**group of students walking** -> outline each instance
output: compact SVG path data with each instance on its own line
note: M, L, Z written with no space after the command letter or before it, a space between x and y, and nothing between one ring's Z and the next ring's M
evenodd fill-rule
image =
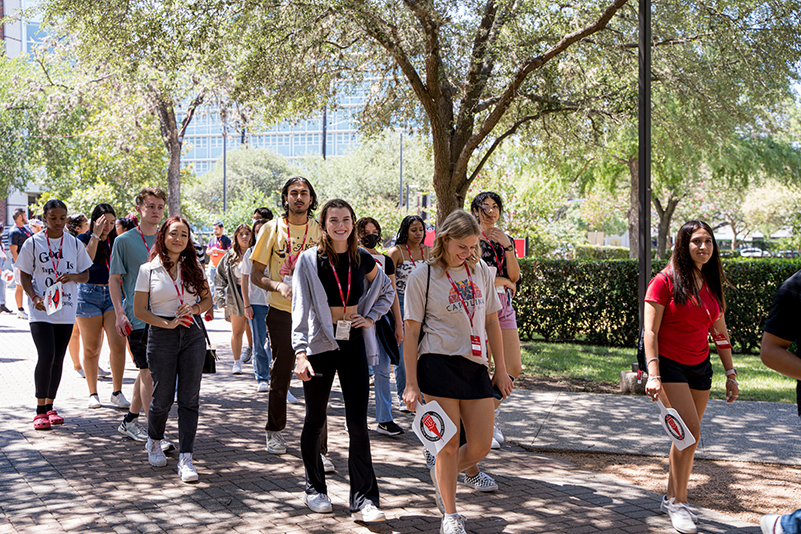
M306 414L299 444L305 470L304 502L314 513L332 512L325 476L334 469L327 457L327 410L334 377L338 375L344 401L349 444L350 511L354 519L367 522L384 520L371 454L367 420L371 366L374 372L377 431L391 436L403 432L393 420L389 374L394 363L399 408L414 412L423 402L436 401L461 431L433 457L425 451L437 506L443 514L440 533L465 533L465 519L456 510L456 485L460 481L482 492L498 489L494 480L476 465L503 436L494 424L499 404L512 392L514 380L521 371L519 340L512 302L520 275L512 240L497 227L504 207L498 194L485 191L472 200L470 213L458 210L439 223L433 247L425 246L425 224L417 215L404 218L393 247L383 256L375 248L383 240L379 223L370 217L358 218L349 203L338 198L323 204L318 222L312 217L319 203L310 182L295 176L281 190L282 218L258 217L252 228L244 223L236 229L231 249L216 267L214 297L240 337L249 323L254 339L254 373L269 395L266 429L267 452L286 454L287 395L292 374L303 382ZM57 199L44 204L45 231L30 236L20 247L16 263L22 288L29 298L31 332L38 352L35 379L37 406L33 427L43 430L64 422L54 404L76 318L85 349L84 370L90 392L90 407L97 400L97 356L104 336L111 350L112 399L127 403L120 391L125 343L139 372L120 432L145 443L149 464L159 467L167 465L165 428L170 408L177 395L179 438L178 474L186 483L199 479L191 460L199 415L201 374L207 337L201 316L212 307L212 292L194 247L189 224L178 216L161 223L167 195L158 188L146 188L136 197L137 226L123 229L109 205L96 206L86 230L71 236L66 205ZM652 280L646 295L644 339L648 377L645 394L675 407L697 442L713 376L707 335L711 332L725 371L728 402L737 400L739 388L724 317L726 280L713 232L705 222L689 221L679 230L669 265ZM801 294L799 273L785 283L774 301L763 341L764 363L790 376L801 378L798 360L786 350L799 336L794 314ZM680 533L695 533L697 520L686 502L695 446L680 450L671 446L667 492L660 506ZM794 532L795 516L768 516L763 521L763 532ZM142 408L147 418L146 431L136 423Z

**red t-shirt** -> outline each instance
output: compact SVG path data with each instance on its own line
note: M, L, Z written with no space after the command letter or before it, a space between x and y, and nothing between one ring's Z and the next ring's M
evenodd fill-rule
M709 355L709 331L720 312L720 306L705 282L700 292L702 306L698 306L693 300L684 305L678 305L674 299L672 278L665 270L651 280L644 301L657 303L665 307L658 335L659 355L683 364L690 365L701 364Z

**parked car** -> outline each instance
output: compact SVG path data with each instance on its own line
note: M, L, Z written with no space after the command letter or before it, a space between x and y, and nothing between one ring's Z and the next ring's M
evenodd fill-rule
M759 248L753 247L751 248L745 248L740 250L741 257L748 257L755 258L770 257L771 255L769 251L763 250Z
M798 251L790 250L781 250L781 251L776 252L775 257L787 258L797 258L799 255Z

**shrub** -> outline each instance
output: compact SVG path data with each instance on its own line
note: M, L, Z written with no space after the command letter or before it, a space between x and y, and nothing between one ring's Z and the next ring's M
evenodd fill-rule
M577 259L593 259L598 260L621 259L629 259L629 248L625 247L604 246L582 245L577 245L574 250L574 257Z
M638 260L621 260L581 261L536 259L520 259L523 283L514 300L521 339L541 336L548 340L582 340L593 344L634 347L638 333ZM729 280L735 286L726 291L727 306L726 321L735 351L750 352L757 351L773 296L780 285L801 267L801 261L781 259L724 259L724 269ZM652 262L652 277L665 266L666 262L657 260Z

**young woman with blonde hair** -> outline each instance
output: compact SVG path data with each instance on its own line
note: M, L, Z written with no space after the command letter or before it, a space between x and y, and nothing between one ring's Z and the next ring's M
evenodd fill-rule
M403 399L409 409L414 410L424 394L427 401L436 401L458 427L460 419L464 427L467 443L460 446L458 433L441 449L430 473L435 487L438 506L443 514L440 532L444 534L461 534L465 533L464 518L456 512L456 489L458 472L475 465L489 453L492 439L494 415L493 386L505 397L511 393L513 385L505 366L502 336L497 314L500 306L489 267L480 259L479 226L474 217L462 210L451 213L439 227L433 250L426 266L410 273L406 286L405 319L405 335L404 356L407 373ZM487 371L491 354L495 368L491 379ZM423 336L419 343L409 342L418 338L422 327ZM491 351L488 355L487 340Z

